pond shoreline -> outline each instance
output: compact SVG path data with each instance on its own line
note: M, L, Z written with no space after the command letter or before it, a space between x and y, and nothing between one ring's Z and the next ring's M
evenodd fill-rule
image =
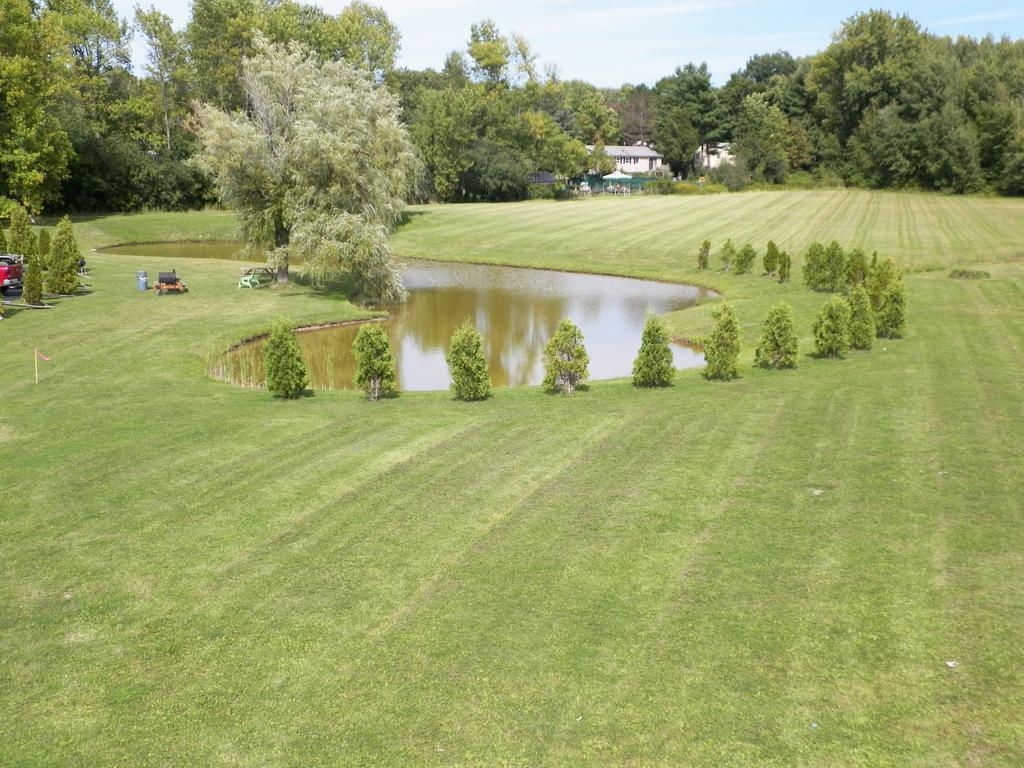
M720 288L701 282L655 278L629 273L595 270L566 269L555 266L541 266L519 262L506 262L484 259L463 260L393 254L393 261L398 265L435 265L456 268L463 266L473 266L532 271L536 272L633 280L649 284L691 288L712 294L700 299L700 303L719 300L723 295ZM199 246L237 244L240 252L245 243L233 238L191 238L184 240L146 240L112 243L96 247L94 252L115 255L145 257L145 254L116 253L132 246L189 245ZM329 321L293 326L294 332L298 334L371 322L386 322L394 316L390 312L384 315L355 320ZM229 355L248 345L258 342L268 336L269 331L262 331L231 342L218 356ZM703 350L702 340L672 335L671 340L674 344L687 347L699 353ZM260 263L260 259L247 259L199 256L194 258L216 261L232 261L239 264ZM215 377L224 381L223 371L216 371Z
M327 321L313 324L293 326L292 331L296 333L303 333L326 329L365 324L375 322L387 322L391 317L389 313L388 315L341 321ZM267 330L244 338L231 344L222 354L227 354L237 350L241 347L267 338L271 333Z
M168 245L181 244L185 245L194 244L234 243L239 242L244 248L244 242L231 238L194 238L192 239L166 240L156 240L134 241L110 243L105 245L94 247L92 251L101 253L109 251L116 248L145 245ZM135 255L133 254L111 254L114 255Z
M484 260L456 260L432 257L404 256L396 253L392 255L394 261L430 262L453 265L468 265L515 268L549 272L622 278L669 285L678 285L711 291L719 298L723 293L721 288L705 283L644 276L633 273L576 269ZM205 244L240 243L240 250L244 246L244 242L228 238L208 238L210 239L156 240L118 242L96 247L92 251L99 253L109 252L114 249L140 245ZM235 259L218 259L212 258L209 260L234 261L249 264L251 260ZM110 254L114 255L145 256L136 254ZM250 263L260 263L259 259ZM301 267L301 262L294 265Z
M708 284L672 279L646 277L631 273L607 272L603 271L572 269L503 262L480 260L465 261L439 258L393 255L394 260L399 263L403 260L421 263L435 263L459 266L459 265L501 267L578 275L628 279L673 286L684 286L709 291L717 295L712 299L720 298L723 294L723 290Z

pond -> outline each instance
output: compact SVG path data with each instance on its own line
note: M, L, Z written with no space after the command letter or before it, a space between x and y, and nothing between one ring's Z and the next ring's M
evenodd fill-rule
M534 385L543 381L542 350L562 317L568 317L581 327L589 357L592 380L630 376L647 311L660 314L685 308L713 293L702 288L624 278L495 266L456 264L418 260L405 263L402 276L410 295L407 303L386 307L391 316L385 323L397 361L400 390L446 390L450 381L444 355L454 329L468 318L481 330L493 385L497 386ZM359 326L344 325L299 332L298 341L309 368L313 389L351 388L355 369L350 349ZM240 345L226 354L223 376L241 385L259 385L263 382L261 339ZM672 345L677 369L703 365L702 353L682 345Z
M228 260L248 260L237 255L244 245L242 241L228 240L219 241L169 242L159 242L117 245L98 249L102 253L162 258L172 260L186 258L202 258ZM175 268L174 263L168 263L167 271Z

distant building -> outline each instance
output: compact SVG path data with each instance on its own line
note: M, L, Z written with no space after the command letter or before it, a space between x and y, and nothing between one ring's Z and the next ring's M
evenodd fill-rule
M713 144L702 144L694 154L693 162L695 170L700 171L712 170L717 168L724 163L730 163L734 161L735 157L731 151L731 144L727 143L715 143Z
M664 156L645 144L638 143L634 145L617 145L605 147L606 154L615 161L616 170L631 174L650 174L664 167ZM587 145L588 152L593 150L593 145Z

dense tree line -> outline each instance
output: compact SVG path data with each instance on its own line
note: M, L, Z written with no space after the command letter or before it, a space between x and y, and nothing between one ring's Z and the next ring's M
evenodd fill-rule
M202 104L229 111L247 109L239 76L260 35L273 42L299 40L326 59L345 59L379 81L394 68L399 39L397 30L379 8L355 1L334 17L315 6L284 0L194 0L189 25L177 31L168 16L155 7L137 8L133 19L120 18L109 0L0 0L0 209L5 201L21 202L33 210L120 210L197 208L215 200L210 178L190 160L200 149L194 123L195 105ZM132 71L129 45L134 34L144 38L148 55L140 73Z
M756 55L721 88L713 88L706 66L685 65L654 87L654 139L677 171L690 161L685 151L674 152L671 138L688 132L697 139L683 146L731 141L738 163L725 171L746 180L782 182L794 172L813 172L817 180L875 187L903 187L965 192L990 189L1006 194L1024 194L1024 41L941 37L928 33L910 18L874 10L848 18L825 51L799 60L784 52ZM673 114L666 129L658 130L665 112Z
M555 66L541 67L528 41L484 21L471 26L464 51L453 51L439 69L396 69L399 33L381 8L355 1L336 14L290 0L194 0L190 22L181 30L157 7L137 8L132 19L120 18L109 0L0 0L0 200L21 202L33 210L124 210L201 207L215 198L210 178L191 160L198 150L194 107L202 103L227 112L249 109L239 75L257 40L301 42L324 61L345 60L394 93L424 168L415 194L426 200L508 200L552 192L550 187L530 186L535 173L569 177L608 166L599 148L608 144L650 142L664 154L674 174L692 174L694 149L729 141L737 160L715 172L732 189L751 183L836 184L1024 194L1024 41L941 37L929 33L908 17L873 10L847 19L823 52L799 59L783 51L756 55L718 88L705 64L687 63L653 84L607 89L560 77ZM142 37L148 53L138 72L129 57L132 36Z

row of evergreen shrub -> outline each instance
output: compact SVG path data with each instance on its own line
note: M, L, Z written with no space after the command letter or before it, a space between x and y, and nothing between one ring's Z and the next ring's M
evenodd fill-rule
M804 268L804 282L817 290L826 285L849 292L846 298L837 295L824 305L812 327L818 357L841 357L850 349L870 350L875 337L896 338L902 335L906 313L906 295L900 271L892 258L880 262L876 253L869 265L861 249L845 253L835 240L827 247L815 242L809 247ZM589 360L579 327L564 318L544 349L544 385L548 390L572 394L589 376ZM481 336L469 320L454 332L447 356L455 397L464 400L486 399L491 387ZM394 392L397 376L386 333L378 324L361 326L352 350L357 362L356 384L372 401ZM706 365L703 374L707 379L728 380L739 377L740 327L732 306L726 302L713 313L714 327L703 343ZM782 302L770 307L755 354L755 366L778 369L796 367L798 348L791 306ZM675 374L669 336L662 322L652 314L645 323L640 350L633 368L634 385L646 387L670 385ZM274 354L265 353L268 389L282 397L297 397L307 384L305 369L293 337L287 345L283 337L292 333L286 324L275 328L267 345L276 344ZM737 251L729 239L720 252L724 268L741 275L750 271L757 253L749 243ZM790 257L770 241L761 262L767 275L789 280ZM707 269L712 244L705 239L698 253L698 267Z
M844 293L859 285L864 285L876 306L883 290L901 275L895 261L890 257L881 261L876 251L869 262L864 251L858 247L846 251L836 240L827 245L819 242L812 243L805 252L802 273L804 284L816 291L836 293Z
M751 273L758 254L752 244L748 243L737 249L732 240L727 238L718 255L724 271L739 275ZM777 279L781 282L788 282L790 278L791 258L786 252L780 250L774 241L769 241L761 261L765 275ZM697 258L698 269L705 270L709 268L711 252L711 242L705 239L698 251Z
M380 324L370 322L360 327L353 345L353 353L356 363L355 385L372 401L394 394L397 384L396 366L386 332ZM457 399L470 401L487 399L492 389L481 335L474 325L468 320L453 333L446 357L452 380L452 392ZM299 397L309 384L308 373L291 325L284 319L275 322L263 348L264 370L268 390L277 397L292 399ZM589 359L580 329L568 319L562 319L544 350L544 387L550 391L571 394L589 377ZM662 387L671 385L675 373L669 335L661 320L651 314L645 322L640 349L633 367L633 382L638 387Z
M906 292L898 271L886 272L888 279L877 286L879 293L875 299L864 285L854 285L847 298L835 295L823 306L812 327L816 355L826 358L843 357L850 349L869 350L875 338L899 338L902 334L906 317ZM544 350L544 387L550 391L572 394L589 376L589 359L580 329L568 319L562 319ZM352 347L357 367L355 383L371 401L393 394L397 384L396 366L385 330L374 322L361 326ZM452 391L456 398L469 401L486 399L492 389L481 335L468 320L455 331L446 357L452 377ZM308 384L308 375L292 330L286 321L277 322L264 346L264 364L268 389L278 397L298 398ZM729 380L739 377L740 325L731 305L725 302L713 313L714 327L704 341L705 367L702 374L708 379ZM798 344L791 306L782 301L769 309L755 353L755 366L780 370L797 366ZM633 384L642 387L670 386L675 375L669 335L660 319L651 314L645 323L640 349L633 367Z
M855 286L847 297L833 296L823 307L813 324L815 352L819 357L833 358L845 356L849 349L869 350L875 338L898 338L902 336L906 318L906 292L902 281L897 274L894 279L882 288L878 301L874 302L863 284ZM731 304L725 303L713 313L714 327L705 340L704 352L707 363L703 374L707 379L730 380L739 377L739 356L741 345L740 325ZM755 353L755 365L766 368L781 369L797 367L798 345L791 306L781 301L769 309Z
M31 305L41 305L44 293L69 296L78 290L78 268L80 253L70 219L66 216L59 221L52 239L48 229L42 228L37 235L33 234L28 213L22 206L14 206L10 214L9 238L0 230L0 253L9 253L21 256L23 260L23 275L22 302ZM0 317L3 310L0 304Z

